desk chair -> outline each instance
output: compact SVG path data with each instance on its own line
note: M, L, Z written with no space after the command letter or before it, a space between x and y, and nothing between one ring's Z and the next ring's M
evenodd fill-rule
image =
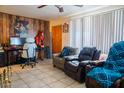
M22 58L23 62L24 60L25 62L22 66L21 64L22 68L22 69L26 66L31 66L33 68L35 65L36 67L36 55L32 57L29 57L28 49L24 49L23 52L26 52L27 56L27 58ZM35 51L35 49L32 50ZM35 53L37 52L32 52Z
M33 66L37 65L36 64L36 44L34 43L34 39L32 38L27 38L26 41L27 43L24 44L23 51L21 59L26 62L22 65L21 64L22 68L22 70L25 66L29 66L30 65L33 69Z

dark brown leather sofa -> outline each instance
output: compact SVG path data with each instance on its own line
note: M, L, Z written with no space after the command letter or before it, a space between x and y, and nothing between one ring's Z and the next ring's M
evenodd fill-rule
M57 53L59 54L53 54L53 66L61 69L64 70L65 59L66 57L67 56L60 57L60 55L61 53ZM79 49L75 48L69 47L65 47L62 49L67 48L68 48L70 53L67 55L68 56L76 55L77 54L77 50Z
M64 66L64 70L65 74L66 74L72 78L80 82L84 82L85 80L85 67L88 63L90 61L84 61L87 60L98 60L100 55L101 51L97 50L94 46L93 48L86 47L82 49L78 57L79 58L74 58L72 59L68 57L67 59L66 57L65 65Z

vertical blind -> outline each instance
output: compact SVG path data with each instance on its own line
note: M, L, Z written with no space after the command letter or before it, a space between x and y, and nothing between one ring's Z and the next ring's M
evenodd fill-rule
M78 48L79 52L82 47L83 42L82 39L83 32L82 29L82 19L77 19L75 20L70 21L70 26L68 27L70 27L69 31L70 29L69 33L70 31L70 37L69 35L70 39L70 46Z
M115 10L104 13L100 13L95 15L86 16L82 18L78 19L71 20L70 23L70 45L78 48L81 49L82 47L91 46L91 47L94 46L102 51L102 53L108 53L109 49L112 45L113 43L124 40L124 9L117 9L119 10Z

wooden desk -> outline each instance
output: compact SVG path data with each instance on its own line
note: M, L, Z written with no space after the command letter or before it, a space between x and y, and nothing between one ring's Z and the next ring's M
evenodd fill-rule
M3 50L0 52L0 67L2 67L6 65L5 56L5 54Z
M10 64L15 64L17 61L17 59L20 53L18 52L21 50L23 50L23 48L19 47L21 48L14 48L10 47L6 47L4 48L5 56L5 61L7 66L12 65Z

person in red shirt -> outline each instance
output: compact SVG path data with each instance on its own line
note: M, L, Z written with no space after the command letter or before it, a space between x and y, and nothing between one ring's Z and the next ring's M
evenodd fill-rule
M37 35L35 37L35 41L38 48L38 59L39 57L42 61L44 58L44 33L42 31L38 31Z

